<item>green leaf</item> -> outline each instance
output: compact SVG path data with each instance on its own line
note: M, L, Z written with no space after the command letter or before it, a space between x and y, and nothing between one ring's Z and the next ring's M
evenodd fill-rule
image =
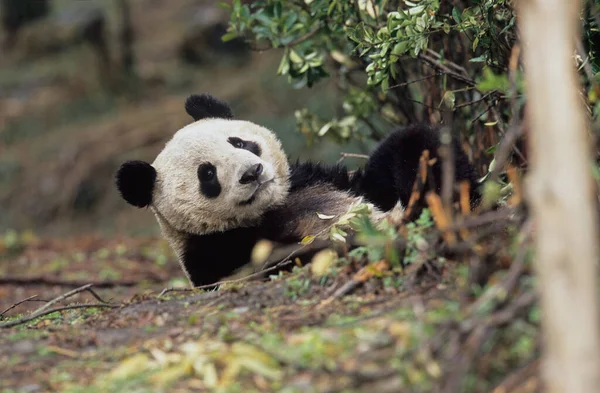
M278 76L279 75L285 75L288 73L290 66L288 59L286 56L283 56L277 71Z
M402 56L403 55L408 51L409 47L409 43L405 41L396 44L392 50L391 55L398 57Z
M450 90L451 91L446 91L443 97L443 100L447 108L452 109L454 109L455 103L455 96L454 92Z
M419 6L413 7L409 9L409 15L416 15L422 13L425 8L424 4Z
M470 59L469 62L473 63L484 62L486 61L486 56L484 53L484 55Z
M292 62L298 64L303 62L303 59L292 49L290 52L289 57Z
M276 2L274 5L274 17L277 19L281 18L282 12L282 6L281 2Z
M457 8L455 6L452 10L452 14L453 18L456 22L460 24L461 22L461 17L459 12Z
M496 90L504 92L508 91L510 84L508 80L508 76L505 74L496 75L492 70L488 68L484 68L483 73L483 78L479 80L477 84L477 88L482 92L486 92Z
M300 243L302 245L308 245L315 241L315 236L309 235L303 238Z
M222 36L221 39L223 42L227 42L238 37L238 33L234 31L230 31Z

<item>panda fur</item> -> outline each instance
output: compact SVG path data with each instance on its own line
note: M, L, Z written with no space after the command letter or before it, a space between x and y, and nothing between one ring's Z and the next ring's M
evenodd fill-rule
M285 244L298 242L306 236L324 233L335 220L322 220L316 213L340 217L356 204L366 202L373 205L371 217L377 221L408 205L422 150L428 149L435 158L440 143L438 130L429 126L417 125L395 130L375 148L365 166L352 174L342 165L326 165L310 162L297 162L290 165L278 139L272 131L248 121L234 120L230 106L210 95L191 95L185 102L186 111L195 121L177 132L151 164L143 161L129 161L122 164L116 175L116 185L125 201L137 207L149 207L155 215L163 234L176 254L183 269L193 286L213 284L249 262L253 247L261 238ZM477 200L476 173L457 142L454 146L457 180L467 180L471 186L473 203ZM439 161L433 168L435 186L439 191L440 166Z

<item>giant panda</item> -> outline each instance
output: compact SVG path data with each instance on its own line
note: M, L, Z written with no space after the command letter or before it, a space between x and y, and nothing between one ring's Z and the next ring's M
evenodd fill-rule
M429 126L417 125L394 130L375 148L364 167L350 174L346 167L339 165L328 166L312 162L289 163L279 140L273 132L252 122L234 119L231 108L227 104L208 94L190 95L185 102L185 110L195 121L176 132L151 164L143 161L128 161L122 164L116 174L116 185L125 202L140 208L149 207L154 214L163 234L176 254L185 273L194 287L213 284L249 262L253 247L261 238L282 243L300 242L305 236L323 233L336 220L325 220L316 215L339 216L345 213L354 205L365 202L373 205L371 219L380 220L408 203L422 151L428 149L435 158L440 142L438 130ZM456 180L466 180L471 184L472 200L476 200L476 174L463 150L455 143ZM434 178L440 179L440 162L433 166Z

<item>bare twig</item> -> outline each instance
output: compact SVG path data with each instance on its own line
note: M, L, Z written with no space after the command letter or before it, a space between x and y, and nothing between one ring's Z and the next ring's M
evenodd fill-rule
M89 292L98 300L106 304L92 289L91 291L92 284L87 284L59 296L51 300L47 303L33 312L32 315L42 312L49 308L53 305L60 301L64 300L77 294L83 292Z
M409 81L394 85L388 87L386 90L390 90L396 88L403 87L419 82L430 79L439 75L441 75L441 73L436 73L434 74L428 75L421 78L418 78L414 80Z
M121 307L121 305L115 304L76 304L78 305L73 305L55 308L39 312L35 312L26 317L21 318L16 320L7 322L0 324L0 328L7 328L16 326L25 323L29 322L35 319L52 313L57 312L74 309L85 308L116 308Z
M367 160L369 157L368 155L351 153L347 153L341 152L343 153L340 153L341 158L337 161L337 163L341 163L342 162L347 158L356 158L363 159Z
M469 74L465 68L447 59L444 59L445 64L449 67L452 68L458 72L462 73L463 75L468 76ZM441 61L442 57L438 52L437 52L427 47L426 52L430 55Z
M197 289L195 288L187 288L189 287L183 288L167 287L162 290L157 297L158 298L160 298L166 294L170 292L193 292Z
M510 127L504 135L496 151L494 163L494 167L490 174L489 179L493 180L497 179L498 175L502 172L516 141L521 136L523 132L523 128L519 125L515 125Z
M442 392L447 393L458 391L458 387L464 376L473 362L474 357L482 348L483 344L495 328L502 326L513 321L528 310L529 310L536 300L536 296L535 292L531 291L522 294L516 299L500 310L488 317L475 317L474 319L466 320L462 323L465 332L471 332L467 338L465 346L460 348L460 352L456 354L454 362L455 366L446 379Z
M472 304L469 306L470 313L473 313L480 308L482 304L486 304L499 296L505 297L513 291L517 285L520 277L522 276L525 271L525 266L524 262L528 249L525 244L530 239L533 227L531 219L528 219L523 225L521 229L522 237L518 245L518 252L509 269L505 279L497 288L497 290L488 290ZM499 302L502 304L506 302Z
M488 393L515 392L531 392L535 390L531 389L527 389L527 385L532 387L539 386L538 382L534 384L530 381L534 381L538 378L540 363L540 359L536 358L520 369L512 373L507 377L498 385Z
M498 175L503 169L509 157L511 150L515 148L515 143L522 133L522 126L518 122L518 105L517 98L516 71L518 66L520 54L520 47L517 43L512 50L509 65L509 76L510 88L509 92L512 115L511 123L508 129L504 135L495 154L495 166L490 174L490 180L494 181L497 179ZM521 158L524 159L524 158L521 154Z
M441 63L435 59L423 53L421 53L417 56L433 67L441 71L449 76L470 86L475 87L476 85L475 81L469 77L465 76L454 71L444 64Z
M120 307L120 305L112 304L105 302L96 292L91 289L92 284L87 284L56 297L41 307L36 310L28 316L17 320L8 322L0 325L0 328L5 327L9 327L24 323L53 312L71 309L73 308L94 307ZM78 305L55 308L48 310L51 306L59 302L82 292L89 292L94 298L103 303L99 304L90 304Z
M474 105L479 103L483 101L489 97L494 93L490 92L483 95L479 98L475 100L457 105L455 105L453 109L459 109L465 107Z
M14 304L6 309L4 311L0 312L0 319L2 319L5 314L9 311L13 309L23 303L30 301L38 296L37 294L35 295L33 295Z
M482 112L474 118L471 120L471 124L475 123L478 120L483 116L489 112L493 110L493 108L496 104L496 102L491 103L493 104L488 105L488 107Z
M356 288L371 278L376 272L380 273L388 269L389 265L387 261L383 260L373 264L367 265L361 269L353 276L351 280L347 282L341 287L331 296L318 305L317 308L323 307L329 304L335 300L348 294Z
M494 223L501 221L508 221L512 220L516 209L510 208L505 208L494 211L487 212L476 216L469 217L465 217L460 223L455 223L446 229L455 231L455 230L475 228L479 227L483 225Z
M365 117L359 117L359 120L366 124L369 129L370 129L371 133L371 138L377 141L381 140L384 136L379 132L375 126L370 120Z
M451 218L452 214L452 204L453 190L455 179L455 156L453 148L454 144L452 132L452 128L448 125L444 127L443 126L441 134L442 147L440 152L442 157L442 178L441 191L442 203L447 215Z
M58 354L72 358L79 358L80 354L74 351L63 348L58 347L53 345L48 345L47 350L51 351Z
M585 52L585 50L581 41L582 40L577 40L576 43L577 52L582 59L584 59L582 65L585 73L588 79L588 80L593 81L594 79L594 75L590 62L590 57Z
M308 40L318 33L322 26L320 24L314 28L310 32L303 36L295 40L290 42L289 44L285 45L285 47L293 47L299 44Z

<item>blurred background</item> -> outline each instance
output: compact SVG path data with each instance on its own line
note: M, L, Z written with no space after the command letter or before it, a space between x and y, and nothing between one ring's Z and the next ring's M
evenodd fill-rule
M229 13L213 0L0 0L0 205L0 233L32 231L39 235L65 236L83 232L105 234L152 235L160 231L149 211L133 209L121 200L113 184L113 174L123 161L133 159L151 161L174 132L191 121L183 106L185 98L192 93L208 92L230 103L237 118L254 121L275 131L279 136L290 159L315 159L331 162L338 160L340 152L364 152L370 147L362 143L340 145L324 140L309 147L306 138L296 130L295 110L304 107L325 119L342 112L342 94L330 80L309 88L295 89L285 78L275 76L282 54L278 49L263 51L250 48L240 39L224 42L220 39L226 31Z

